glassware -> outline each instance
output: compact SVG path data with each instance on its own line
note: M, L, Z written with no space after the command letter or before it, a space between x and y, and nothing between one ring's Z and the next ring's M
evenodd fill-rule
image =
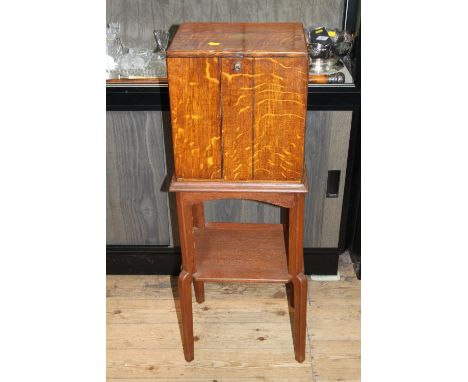
M124 53L124 49L120 39L120 23L108 23L106 30L106 70L107 78L112 78L112 73L117 67L117 63L120 58Z
M166 52L169 40L169 32L168 32L164 30L154 30L154 35L158 44L158 46L161 52L161 56L165 58L165 52Z
M157 43L157 47L158 51L154 54L150 65L155 77L167 77L166 56L166 51L168 46L170 35L168 31L162 30L154 30L154 36Z
M122 76L145 76L149 65L153 55L152 51L147 49L139 48L130 48L127 54L122 55L118 62L118 66L117 69Z
M335 42L334 43L333 49L335 53L336 54L341 57L348 56L351 51L353 47L355 38L355 34L350 32L344 31L341 31L337 32L337 38Z
M166 77L167 75L167 71L166 62L164 58L158 53L154 53L152 57L148 66L148 70L147 75L151 77Z

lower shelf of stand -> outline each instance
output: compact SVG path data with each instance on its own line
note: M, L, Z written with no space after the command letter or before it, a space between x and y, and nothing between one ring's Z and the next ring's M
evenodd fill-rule
M288 272L284 230L282 224L258 224L236 223L207 223L204 229L194 228L196 272L193 276L195 280L204 281L228 281L251 282L288 282L290 278Z

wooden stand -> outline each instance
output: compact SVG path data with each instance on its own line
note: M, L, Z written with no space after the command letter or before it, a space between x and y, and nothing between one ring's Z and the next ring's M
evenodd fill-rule
M306 302L307 282L303 272L303 230L304 196L307 191L304 168L305 125L307 101L308 55L302 23L188 23L180 26L166 53L167 60L174 161L174 176L170 188L176 195L182 256L182 271L179 278L185 360L190 361L194 359L194 349L191 286L193 280L197 302L204 302L204 282L264 282L293 283L294 321L293 333L296 360L302 362L305 357ZM286 221L280 224L205 223L203 202L217 199L245 199L269 203L289 210Z
M305 356L305 346L307 290L307 280L303 272L303 226L304 198L307 188L303 183L244 183L222 182L184 182L173 179L169 190L177 193L176 197L182 256L182 270L179 277L180 300L182 320L184 355L187 361L194 360L194 346L191 285L193 281L197 303L202 303L204 299L204 282L262 282L293 283L294 324L293 333L296 360L303 363ZM205 223L203 202L220 199L246 199L269 203L290 210L282 224Z

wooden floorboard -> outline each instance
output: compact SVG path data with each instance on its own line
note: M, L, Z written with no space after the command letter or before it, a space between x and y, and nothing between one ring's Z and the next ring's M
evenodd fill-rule
M206 298L204 304L193 303L195 347L195 360L190 363L184 361L180 331L180 309L176 278L168 276L107 276L107 381L112 382L184 381L190 382L207 381L273 381L312 381L316 382L341 381L360 381L360 282L355 278L349 256L342 256L340 260L341 281L309 281L306 359L302 364L295 362L291 329L292 309L288 307L285 285L279 284L206 283L205 288Z

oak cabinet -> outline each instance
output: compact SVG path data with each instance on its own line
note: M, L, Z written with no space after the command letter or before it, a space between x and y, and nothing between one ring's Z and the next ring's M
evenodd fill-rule
M301 23L188 23L180 26L167 52L168 77L175 167L175 175L178 180L211 179L230 181L302 181L304 174L304 150L308 77L307 48Z

